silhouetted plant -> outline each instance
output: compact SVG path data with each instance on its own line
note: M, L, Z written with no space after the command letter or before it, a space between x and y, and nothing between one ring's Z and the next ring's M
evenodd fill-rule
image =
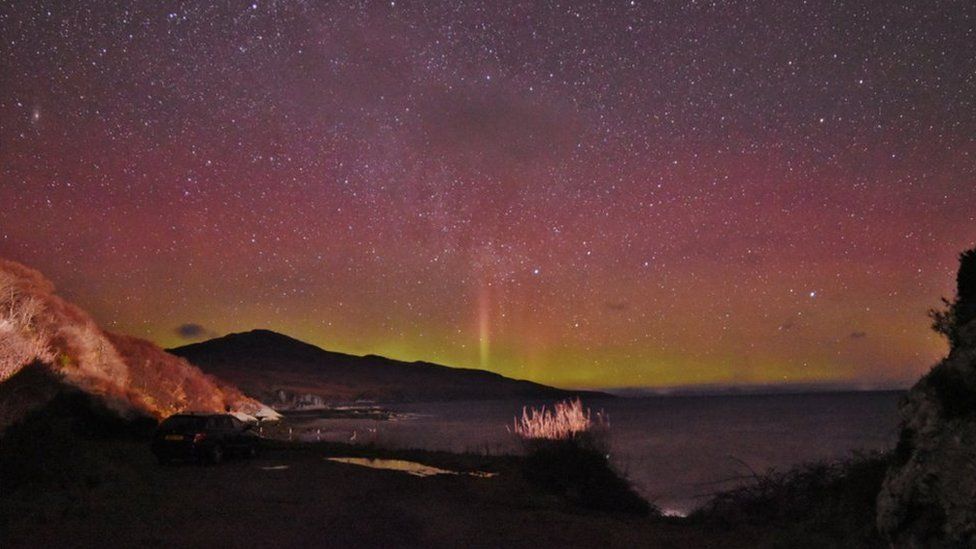
M690 515L689 520L731 529L756 529L765 536L757 545L765 547L884 547L875 526L876 500L891 459L889 454L869 453L854 455L847 460L813 463L799 466L784 472L770 470L765 473L752 473L752 482L727 491L717 493L702 507Z
M957 290L956 313L957 321L961 327L976 319L976 248L964 252L960 256L960 267L957 276Z
M124 418L95 396L62 384L56 375L38 367L35 376L47 378L46 383L57 391L53 398L43 406L32 410L21 421L4 430L0 444L0 486L9 491L20 489L54 489L77 495L84 493L95 484L118 477L118 463L107 458L108 447L103 444L105 440L124 440L137 442L141 446L147 443L157 425L154 419L144 416Z
M938 333L946 337L953 349L961 344L962 329L976 318L976 248L960 253L960 266L957 276L957 294L955 300L942 299L943 305L942 309L933 309L928 312L932 320L932 328Z
M570 439L548 439L536 441L522 463L522 475L530 482L547 492L561 497L576 506L601 511L620 512L640 515L659 514L659 510L650 504L637 493L626 479L616 472L610 463L607 454L587 443L585 437Z
M894 466L900 467L906 464L910 460L911 456L915 450L915 439L916 435L914 430L907 427L903 427L900 433L898 441L892 455L892 462Z
M958 344L958 331L956 319L956 303L947 299L942 298L943 307L939 309L931 309L928 314L932 320L932 329L947 339L953 348Z
M976 415L976 398L974 398L974 388L969 384L966 376L958 370L942 367L936 367L924 378L935 393L936 398L942 408L943 415L948 419Z

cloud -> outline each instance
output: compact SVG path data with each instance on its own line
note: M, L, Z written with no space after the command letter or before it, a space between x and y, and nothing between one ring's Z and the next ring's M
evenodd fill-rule
M198 339L208 337L213 337L215 333L201 325L196 323L185 323L176 328L175 333L184 339Z

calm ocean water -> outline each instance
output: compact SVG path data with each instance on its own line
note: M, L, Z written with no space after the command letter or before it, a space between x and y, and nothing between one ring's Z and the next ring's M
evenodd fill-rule
M731 485L723 480L748 474L750 469L759 472L772 468L782 470L804 462L845 457L853 452L892 448L897 436L897 405L901 392L863 392L795 395L775 395L624 398L583 404L606 411L611 418L611 461L650 499L666 511L684 513L703 503L703 495ZM391 407L405 415L394 421L322 419L306 424L304 437L363 442L374 441L385 446L498 453L514 451L517 445L505 428L522 409L523 402L493 401L402 405Z

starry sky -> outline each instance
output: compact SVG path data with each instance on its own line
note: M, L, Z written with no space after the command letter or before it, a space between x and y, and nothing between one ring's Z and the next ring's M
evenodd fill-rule
M0 255L38 268L106 327L169 346L263 326L338 351L476 367L556 385L588 387L824 383L864 386L906 386L945 352L945 343L929 331L926 310L952 294L957 253L976 243L976 8L971 0L919 2L653 2L645 0L582 2L282 2L49 2L0 0Z

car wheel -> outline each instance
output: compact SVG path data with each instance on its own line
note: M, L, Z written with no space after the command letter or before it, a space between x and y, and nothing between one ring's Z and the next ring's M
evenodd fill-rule
M219 445L214 445L209 452L209 462L215 465L219 464L223 461L224 457L224 453L223 448Z

